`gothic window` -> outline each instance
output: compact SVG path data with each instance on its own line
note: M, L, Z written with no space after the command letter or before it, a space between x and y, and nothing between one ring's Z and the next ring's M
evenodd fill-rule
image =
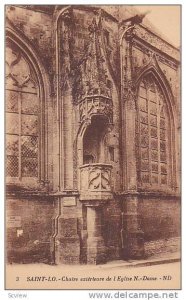
M16 178L20 179L26 177L38 177L38 146L39 142L38 121L39 108L38 91L34 72L26 59L19 49L12 45L8 45L6 52L6 173L8 177Z
M169 184L169 158L170 154L169 139L170 131L168 111L167 106L163 92L160 86L152 74L143 78L139 86L138 99L139 127L139 154L140 158L139 163L139 170L140 180L143 185L152 185L164 186Z

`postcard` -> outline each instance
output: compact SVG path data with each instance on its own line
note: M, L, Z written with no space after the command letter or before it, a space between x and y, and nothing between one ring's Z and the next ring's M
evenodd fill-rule
M78 289L135 290L143 289L150 290L181 290L180 249L181 227L180 179L181 173L180 141L181 137L181 74L180 42L181 28L181 5L29 5L7 4L5 8L5 72L6 169L6 290L12 290L56 290Z

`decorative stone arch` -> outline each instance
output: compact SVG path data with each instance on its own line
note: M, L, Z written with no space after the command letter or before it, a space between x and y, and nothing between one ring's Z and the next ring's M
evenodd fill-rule
M22 53L26 60L33 70L36 78L37 78L38 91L38 95L40 107L39 120L40 118L39 127L39 144L38 175L38 179L40 183L45 184L45 182L48 182L48 170L47 166L48 154L48 144L47 129L48 123L47 104L50 99L49 97L50 93L50 85L48 76L46 71L41 61L41 58L28 39L23 33L14 28L11 22L7 18L6 29L6 41L11 44L15 46Z
M94 114L88 119L87 119L81 123L77 133L76 138L74 144L74 152L77 153L77 166L79 169L79 167L83 165L83 155L84 147L83 145L84 139L86 132L91 125L92 123L92 119L96 116L99 118L103 117L103 115L94 115ZM105 136L110 127L112 130L113 125L109 123L109 118L108 118L105 116L104 115L105 121L105 128L103 128L103 134L101 142L102 143L101 147L103 147ZM78 181L79 182L80 182L79 178L79 174L77 179ZM77 173L78 171L78 169L77 168Z
M155 57L153 57L149 64L143 68L135 83L136 89L136 100L137 102L140 84L144 78L149 76L153 76L155 83L156 81L163 94L165 103L168 111L167 118L168 116L168 121L170 126L169 141L170 148L169 152L170 158L169 165L169 169L171 181L171 185L170 187L171 189L175 189L177 185L176 180L176 157L175 132L176 128L175 121L175 102L173 94L171 88L167 79L165 75L162 71L158 64L158 63ZM139 116L139 109L138 111L138 118ZM136 102L137 106L138 108L138 102L137 104Z

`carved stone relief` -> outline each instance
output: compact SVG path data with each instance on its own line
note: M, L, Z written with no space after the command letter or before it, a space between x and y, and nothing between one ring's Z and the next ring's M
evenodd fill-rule
M98 163L100 164L96 164L86 165L82 166L80 170L81 174L81 190L84 191L97 191L102 192L107 191L111 191L111 170L112 166L110 165L104 164Z

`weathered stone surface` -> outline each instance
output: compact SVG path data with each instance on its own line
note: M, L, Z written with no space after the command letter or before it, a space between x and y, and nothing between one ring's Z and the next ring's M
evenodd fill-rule
M7 160L7 258L9 262L20 262L85 263L93 264L121 258L139 258L161 252L177 250L179 245L178 238L180 234L180 119L180 51L153 33L153 29L145 20L140 24L133 26L138 19L135 7L127 6L105 6L21 5L6 5L7 44L6 67Z

